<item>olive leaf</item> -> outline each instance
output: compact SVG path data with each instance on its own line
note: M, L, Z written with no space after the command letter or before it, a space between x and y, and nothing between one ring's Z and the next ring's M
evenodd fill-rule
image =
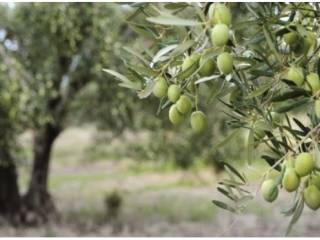
M150 22L163 25L176 26L196 26L201 25L201 23L197 21L189 19L183 19L176 16L166 15L159 15L161 16L153 17L147 17L146 20Z
M168 3L164 5L165 8L171 10L184 9L182 8L188 7L188 4L187 3L179 2L180 3L176 2L174 3Z
M272 87L275 84L272 82L270 82L266 84L257 89L246 96L246 99L249 99L260 96L261 95Z
M212 200L212 203L218 207L231 212L235 213L236 211L236 209L235 208L230 206L223 202L215 200Z
M125 46L126 47L123 47L124 50L134 56L141 60L145 65L148 65L148 62L143 55L136 51L135 49Z
M232 172L244 183L246 183L246 181L245 177L241 174L232 166L228 163L227 162L223 162L223 163L225 166L226 167Z
M237 199L233 196L234 195L229 193L231 192L229 192L223 188L221 187L217 187L217 190L228 198L234 201Z
M173 44L171 45L166 46L158 51L153 58L151 62L151 67L156 63L160 61L164 61L168 59L169 58L171 57L168 56L165 58L162 57L165 55L176 48L177 48L178 45L177 44Z
M290 99L297 98L303 96L308 96L307 92L306 91L302 89L296 88L297 89L287 91L283 93L273 97L271 99L272 102L281 102Z
M178 47L177 47L171 52L170 57L174 57L178 56L182 54L190 48L195 44L195 41L191 40L188 40L178 45Z
M304 97L296 100L294 99L290 99L286 101L282 102L274 108L274 111L278 113L284 113L290 111L307 103L311 100L310 99L306 97Z
M301 197L298 202L296 209L295 207L294 213L288 227L287 228L285 236L288 236L290 232L291 231L293 226L299 219L303 211L304 205L304 201L302 197Z
M211 75L213 76L205 77L201 78L196 81L195 82L196 85L201 83L209 81L214 80L221 77L221 75Z
M127 88L136 90L140 90L140 87L138 83L130 81L127 77L113 70L107 69L103 69L103 71L115 77L116 77L116 79L120 80L119 86Z

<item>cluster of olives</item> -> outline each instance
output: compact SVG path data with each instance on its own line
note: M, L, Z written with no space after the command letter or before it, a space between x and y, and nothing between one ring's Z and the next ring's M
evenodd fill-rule
M294 83L296 86L301 87L307 91L312 93L314 95L318 95L316 94L320 89L320 84L319 75L316 73L308 73L307 75L302 67L292 66L288 69L286 79ZM284 41L296 55L307 54L310 48L315 44L316 40L315 34L309 31L308 31L302 36L296 31L291 31L283 35L283 39ZM315 110L316 116L320 118L320 100L315 100ZM316 98L319 96L315 96Z
M169 119L174 126L182 123L185 117L193 108L193 104L189 95L195 93L195 86L194 81L190 80L190 77L196 73L201 77L207 77L213 75L217 68L221 74L226 75L230 74L233 69L233 56L228 52L224 51L218 56L216 60L206 58L204 54L194 53L184 59L181 68L182 74L184 79L188 79L186 89L182 88L185 84L178 82L178 81L172 84L168 83L166 79L162 77L158 77L155 82L153 89L153 95L159 98L167 97L172 104L169 110ZM212 27L210 34L210 38L213 46L223 48L227 43L229 39L229 27L231 23L231 13L228 7L223 4L214 3L216 4L211 4L208 13L209 23ZM200 132L204 130L206 123L206 116L202 111L196 110L191 113L190 122L192 129L196 132Z
M312 153L306 152L302 152L294 158L289 157L283 162L284 171L279 182L279 178L274 179L270 178L264 181L261 187L261 192L264 199L269 202L273 202L277 198L279 191L279 186L289 192L298 192L302 194L305 203L311 210L317 210L320 206L320 173L316 168L315 160ZM314 110L317 117L320 118L320 98L318 101L320 86L320 82L319 75L314 72L307 72L303 67L292 65L286 70L284 78L289 81L290 81L295 85L311 93L314 99L316 99L314 105ZM304 34L300 34L296 31L294 26L292 27L289 32L283 35L283 40L293 54L297 57L301 55L307 55L309 51L316 41L315 34L306 30Z
M209 9L208 14L210 21L214 26L211 30L210 37L213 46L220 47L224 47L227 43L229 39L229 29L231 22L231 14L230 9L223 4L211 4ZM227 75L231 73L233 69L233 58L231 54L227 52L222 52L217 58L217 66L221 74Z
M303 152L298 155L295 159L289 157L285 162L285 168L284 173L282 177L280 185L288 192L298 191L301 182L304 181L303 195L304 201L309 208L313 210L317 210L320 206L320 173L315 170L315 161L312 154L307 152ZM269 202L273 202L277 198L279 190L277 183L275 179L268 179L263 182L261 188L261 192L264 199Z
M289 30L291 31L283 35L283 39L284 41L290 48L295 54L297 56L302 54L306 54L315 42L316 40L315 34L309 31L306 31L305 34L301 35L296 31L294 30Z
M296 85L303 88L307 91L312 93L317 98L319 97L317 93L320 89L320 82L319 75L316 73L310 73L305 77L304 71L302 67L291 66L288 71L287 74L287 80L291 81ZM318 118L320 118L320 101L318 98L316 101L315 99L314 107L315 113Z
M217 57L216 62L212 59L209 59L199 53L194 53L184 59L181 68L183 78L187 79L189 78L186 90L182 86L185 84L177 82L173 84L169 84L165 78L161 77L157 78L153 88L153 94L159 98L167 97L172 104L169 110L169 119L174 126L182 123L185 117L193 108L193 104L188 94L194 94L196 87L193 80L192 82L189 77L196 72L201 77L207 77L213 75L217 67L221 74L227 75L231 73L233 69L233 56L227 51L223 52ZM209 21L208 23L213 26L210 33L210 38L213 46L216 47L223 48L227 43L229 39L229 27L231 23L231 11L223 4L211 4L208 13ZM201 111L196 110L191 113L190 120L191 127L195 132L199 132L203 131L206 125L206 115Z
M312 92L314 95L319 89L320 91L320 84L319 75L316 73L310 73L305 77L304 71L303 68L294 66L292 66L288 69L287 76L287 80L291 81L296 85L300 87L302 87L307 91Z
M187 94L183 94L182 88L177 84L172 84L168 87L167 81L162 77L157 79L153 89L153 93L157 98L167 97L172 104L169 110L169 118L170 122L174 125L178 125L184 121L185 115L189 113L192 109L192 102L190 98ZM190 122L192 129L196 132L201 132L205 129L206 123L206 118L205 114L201 111L193 111L190 118Z

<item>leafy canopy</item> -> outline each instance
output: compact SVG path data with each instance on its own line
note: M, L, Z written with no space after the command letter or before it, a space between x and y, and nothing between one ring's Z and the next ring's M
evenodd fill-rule
M105 71L117 78L121 86L137 90L139 98L159 98L158 112L168 110L168 118L174 125L181 124L188 117L193 129L197 130L205 124L205 120L198 120L198 126L194 127L193 113L204 110L200 104L218 102L224 106L224 111L228 118L228 126L235 131L243 129L247 130L246 145L246 153L249 166L258 153L270 166L267 172L261 174L263 184L261 190L263 197L270 202L277 198L279 189L295 192L292 196L293 204L283 212L286 216L292 216L288 231L301 215L304 204L314 210L320 208L320 192L318 188L319 162L318 138L320 110L319 94L320 86L319 75L320 71L318 34L319 30L319 3L229 3L225 4L213 3L162 3L154 4L140 3L131 5L136 10L128 17L127 22L141 37L143 45L139 51L131 51L124 64L128 70L123 74L106 69ZM254 195L246 189L247 181L243 174L236 168L227 163L223 163L229 178L219 182L218 190L229 199L230 203L213 200L215 205L235 213L241 213ZM191 102L191 107L186 110L187 102L179 103L180 98L176 103L168 89L174 84L181 88L181 94ZM214 145L215 150L226 143L233 137L234 133ZM203 94L205 89L210 89L209 94ZM212 108L206 111L216 111Z

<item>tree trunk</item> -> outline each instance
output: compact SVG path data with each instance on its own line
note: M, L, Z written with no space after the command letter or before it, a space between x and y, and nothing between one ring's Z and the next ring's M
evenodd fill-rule
M34 145L33 154L34 152L33 166L31 178L28 190L24 198L24 205L26 212L26 222L31 223L37 223L40 221L47 221L55 212L55 207L52 199L49 193L48 189L48 185L49 169L51 152L54 141L62 130L60 128L52 124L48 124L35 133L34 141Z
M11 223L16 224L20 222L21 212L21 203L18 186L17 179L16 167L14 162L10 154L7 149L0 149L0 215L7 221Z

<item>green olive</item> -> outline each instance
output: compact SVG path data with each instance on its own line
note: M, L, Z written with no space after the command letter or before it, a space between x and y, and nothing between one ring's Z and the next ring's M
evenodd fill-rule
M299 67L297 67L291 66L287 74L287 79L293 82L298 86L301 86L303 84L304 78L303 69Z
M314 185L310 184L307 188L304 189L304 195L303 193L304 199L304 200L306 204L309 208L313 210L317 210L320 206L320 192L318 188Z
M160 98L166 96L168 87L168 85L166 81L163 77L159 77L156 81L153 88L153 93L156 97Z
M190 76L198 69L200 56L199 54L193 54L192 56L186 57L182 64L182 71L184 72L183 76L185 77L183 78L188 78Z
M303 36L302 37L302 41L300 41L298 47L294 50L297 55L303 54L307 54L309 50L316 42L316 38L313 32L307 32L307 34Z
M182 114L178 111L176 104L175 104L171 106L169 110L169 119L173 125L177 125L181 123L182 122L184 118Z
M293 167L287 167L287 168L285 171L284 178L283 176L282 183L283 187L289 192L292 192L299 188L300 182L300 178L295 171Z
M228 41L229 37L229 29L227 25L223 24L218 24L214 26L214 27L211 31L211 35L210 35L213 46L216 46L221 47L225 45Z
M264 199L269 202L272 202L277 198L278 194L278 189L273 179L268 179L263 182L261 188L261 192Z
M303 152L298 155L295 161L295 170L300 177L306 176L307 175L311 173L315 166L315 162L313 157L311 153Z
M283 38L284 42L290 46L290 47L294 47L298 44L299 38L299 34L296 32L290 32L285 34L284 33Z
M309 181L310 184L315 185L320 191L320 174L318 171L316 174L312 175Z
M201 132L205 129L206 125L206 118L205 114L201 111L196 111L191 114L190 122L191 126L191 127L196 133L200 133Z
M316 93L320 88L320 84L319 75L315 73L312 73L308 74L306 78L307 82L307 83L310 87L313 93Z
M213 24L217 24L222 23L228 26L232 23L231 22L232 18L230 9L223 4L217 3L213 3L215 4L211 4L208 11L208 15L211 23Z
M320 100L316 100L314 104L314 107L315 113L318 118L320 118Z
M204 55L203 55L200 60L199 65L200 67L199 72L200 76L205 77L205 76L209 76L213 74L215 70L215 62L211 59L204 60L206 59L204 59Z
M217 58L217 65L220 72L226 75L230 74L232 72L233 68L233 58L231 54L226 52L222 52Z
M234 88L231 92L229 98L229 102L233 104L238 101L241 100L242 93L240 89L238 88Z
M176 103L177 109L181 114L185 114L191 110L192 104L192 103L189 97L185 95L182 95Z
M168 91L168 98L171 102L175 103L179 98L181 93L181 89L178 85L174 84L173 84L169 86Z

